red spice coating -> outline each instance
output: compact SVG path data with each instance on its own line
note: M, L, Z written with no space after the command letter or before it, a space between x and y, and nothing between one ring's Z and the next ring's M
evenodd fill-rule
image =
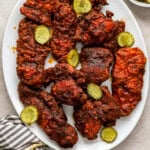
M80 107L75 107L74 116L75 121L75 125L82 135L89 139L94 139L97 137L97 133L99 132L101 125L108 126L110 126L115 125L116 119L118 119L120 116L120 108L116 101L114 99L106 86L102 86L103 96L100 100L88 100Z
M52 95L56 98L56 100L63 104L71 105L73 106L77 106L83 104L87 100L87 96L83 91L81 88L82 87L77 86L77 85L74 80L70 79L71 80L65 80L59 81L52 86L51 91Z
M66 117L63 110L61 106L58 106L58 105L55 100L50 94L44 91L40 90L39 91L31 89L24 84L23 83L19 83L18 90L20 98L20 99L26 107L27 106L31 105L36 107L38 109L39 115L38 123L41 127L47 134L50 138L57 142L60 146L65 147L71 147L77 142L78 138L77 134L74 128L66 122Z
M142 51L138 48L122 48L118 50L115 55L115 61L112 72L113 81L112 84L112 89L113 95L119 103L121 110L123 116L126 116L130 114L137 104L141 99L141 91L143 84L143 76L145 71L144 67L145 68L146 59Z
M83 48L80 54L80 58L81 66L82 66L81 71L84 73L86 80L87 83L93 82L94 83L99 84L108 79L110 76L109 70L113 60L113 56L111 52L107 49L99 47L93 47L91 48Z
M101 11L100 13L99 9L92 9L88 14L83 17L80 18L76 31L75 38L77 41L81 41L84 45L96 46L94 45L103 46L112 50L113 51L117 51L115 50L119 47L118 46L116 39L117 34L125 30L125 23L122 21L115 21L111 18L112 14L111 12L107 12L107 16L105 16Z

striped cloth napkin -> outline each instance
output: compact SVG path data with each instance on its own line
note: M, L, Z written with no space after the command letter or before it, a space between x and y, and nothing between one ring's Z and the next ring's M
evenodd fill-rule
M13 115L9 115L5 117L4 116L1 120L0 118L0 150L55 150L50 148L40 141L28 128L23 124L18 116Z

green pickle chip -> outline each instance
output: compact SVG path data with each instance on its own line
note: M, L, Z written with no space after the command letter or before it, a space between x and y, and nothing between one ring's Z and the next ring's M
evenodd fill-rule
M20 117L23 122L29 125L30 125L37 121L38 119L38 111L36 107L32 106L28 106L24 108L21 113Z
M90 1L91 0L74 0L73 3L73 7L74 11L78 14L82 14L87 13L92 9L92 5Z
M150 3L150 0L145 0L146 3Z
M101 90L100 86L96 85L98 84L91 83L87 85L87 92L89 95L90 96L94 99L96 100L100 99L103 95L102 91Z
M52 36L52 29L50 29L44 25L38 25L35 29L34 35L35 37L36 42L37 42L42 45L49 41Z
M68 64L69 64L74 67L76 67L78 65L79 61L79 55L77 51L78 50L73 49L71 50L70 51L67 55L67 60Z
M117 38L117 42L120 47L131 47L134 43L134 38L132 34L128 32L122 32L118 34Z
M114 141L115 141L115 140L117 137L117 131L112 127L107 127L103 128L100 134L101 137L103 141L108 142L106 143L110 143Z

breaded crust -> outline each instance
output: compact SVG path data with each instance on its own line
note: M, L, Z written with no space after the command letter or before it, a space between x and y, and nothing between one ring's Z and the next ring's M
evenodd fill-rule
M17 41L17 72L18 76L22 82L27 84L35 88L41 87L44 81L42 79L43 72L44 68L45 60L48 54L50 53L51 49L49 45L49 42L43 45L41 45L35 41L34 36L34 31L37 25L37 24L26 18L20 21L18 32L19 34L19 38Z
M146 59L142 51L138 48L122 48L118 50L115 55L115 62L112 71L112 79L113 77L112 84L112 89L113 95L115 98L119 103L121 110L123 116L126 116L130 114L137 104L141 99L141 95L143 83L143 76L145 71L145 67Z
M99 84L106 80L110 77L110 67L113 61L113 56L110 50L109 50L105 48L97 47L94 47L90 48L83 48L80 54L80 58L81 66L82 66L81 71L84 73L86 80L87 83L93 82L94 83Z
M26 107L27 106L31 105L34 106L38 109L39 115L38 123L41 127L47 134L51 139L57 142L60 146L65 147L71 147L77 142L78 138L77 132L75 131L74 127L73 127L66 122L66 117L63 110L61 106L59 106L53 97L48 93L44 91L40 90L39 91L31 89L24 84L19 82L18 89L20 99Z

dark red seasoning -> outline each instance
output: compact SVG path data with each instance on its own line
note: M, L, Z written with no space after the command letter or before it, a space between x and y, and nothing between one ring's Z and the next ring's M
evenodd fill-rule
M19 38L17 41L17 73L19 78L22 82L27 84L33 87L34 88L38 88L42 86L43 82L42 77L44 75L42 75L44 68L45 60L48 54L50 53L51 49L49 45L49 42L43 45L41 45L35 41L34 36L34 31L37 25L37 24L26 18L20 21L18 33L19 33Z
M67 55L69 51L75 47L75 43L74 40L73 40L67 35L59 34L56 36L54 35L51 41L51 44L50 45L52 49L52 53L55 58L59 61L62 61L66 59L66 55Z
M39 0L27 0L20 9L20 12L28 18L32 20L37 23L43 24L47 26L51 26L52 20L51 22L51 17L52 7L55 3L54 2L56 1L52 0L47 0L43 1Z
M118 104L112 96L107 87L106 86L102 86L101 88L103 92L103 97L99 100L87 100L85 104L84 104L80 107L74 107L75 109L74 114L75 124L77 128L83 136L89 139L94 139L97 137L97 133L98 133L101 127L101 125L108 126L110 126L115 125L116 119L120 118L120 108Z
M45 82L43 83L47 83L49 84L50 82L54 82L54 83L59 81L66 80L72 80L70 79L74 80L77 85L83 85L85 82L85 77L83 73L79 70L77 70L70 65L66 63L58 63L54 66L56 67L49 68L44 70L43 77L42 77Z
M113 52L114 52L117 50L118 46L116 39L117 34L125 30L125 23L122 21L114 21L111 17L113 14L111 12L107 12L107 16L105 16L102 12L98 11L100 10L95 8L83 17L81 17L77 26L75 37L75 38L77 41L81 41L84 45L93 46L102 46L108 48Z
M87 99L87 95L83 92L82 88L78 86L77 85L74 80L71 79L69 80L66 79L66 80L59 81L52 86L51 91L52 95L56 98L57 101L63 104L72 105L72 106L76 106L84 104Z
M63 110L61 106L58 106L58 105L54 98L48 93L44 91L40 90L39 91L31 89L24 84L22 83L20 83L18 87L19 96L21 101L22 101L25 106L29 106L30 105L34 106L38 109L39 115L38 123L42 129L46 132L49 137L55 141L62 147L71 147L77 142L78 138L77 132L75 131L74 127L73 127L66 122L66 117Z
M113 61L113 56L110 50L109 50L105 48L97 47L94 47L90 48L83 48L80 54L80 58L81 66L82 66L81 71L84 73L86 80L87 83L93 82L94 83L99 84L106 80L110 77L110 67Z
M113 77L112 84L112 89L113 95L118 102L120 106L121 110L122 116L126 116L130 114L137 104L141 99L141 92L143 84L143 76L145 71L144 67L145 68L146 59L142 51L138 48L122 48L118 50L115 55L115 62L112 71L112 79Z
M74 111L75 126L76 126L78 130L82 135L88 139L92 139L91 140L96 138L97 137L97 133L98 133L100 129L102 124L97 115L97 112L93 109L95 109L93 103L90 101L86 101L86 102L81 108Z

